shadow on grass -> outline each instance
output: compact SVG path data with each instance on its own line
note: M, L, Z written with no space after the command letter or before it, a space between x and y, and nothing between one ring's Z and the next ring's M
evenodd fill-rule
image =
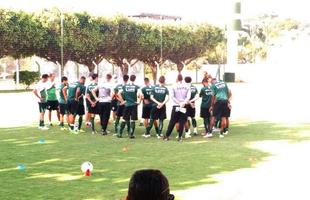
M250 168L270 154L249 147L250 143L267 140L288 140L292 142L297 142L310 139L310 126L305 124L297 125L279 124L267 122L234 122L231 126L229 135L223 139L219 139L216 134L214 138L207 139L197 136L179 143L174 140L167 142L160 141L155 138L144 139L140 136L145 132L141 127L137 127L137 139L133 141L126 138L120 139L111 136L90 135L88 131L84 134L70 135L55 127L48 131L41 131L31 127L0 129L0 155L2 159L0 174L0 182L4 184L0 189L0 193L12 199L23 197L28 199L122 199L126 194L129 179L134 171L144 168L158 168L168 177L172 190L180 190L204 184L212 184L218 182L212 178L215 174L233 171L242 168ZM85 161L91 161L95 167L91 177L84 177L80 170L80 165ZM25 163L25 172L18 171L16 167L18 163ZM40 138L44 138L46 143L41 145L37 143ZM23 188L18 191L13 188ZM49 144L48 141L55 141ZM38 193L32 191L40 191Z

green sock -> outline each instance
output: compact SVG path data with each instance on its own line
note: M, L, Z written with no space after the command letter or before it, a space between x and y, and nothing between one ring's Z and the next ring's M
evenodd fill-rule
M147 127L146 128L146 134L149 135L150 134L150 130L151 130L154 122L155 121L151 119ZM158 128L157 127L157 129L158 129ZM158 134L158 131L157 132Z
M164 123L164 121L163 120L159 120L159 125L158 129L159 127L158 135L161 135L163 129Z
M83 117L81 116L79 116L78 125L78 130L80 130L82 125L83 119Z
M208 128L209 124L209 120L205 118L203 119L205 131L208 132L209 131Z
M92 131L95 131L95 126L94 117L91 117L91 121L90 119Z
M132 121L130 125L131 129L130 135L133 136L135 131L135 121L133 121L133 123Z
M119 130L119 135L121 136L123 133L123 131L126 125L126 122L124 121L122 122L121 122Z
M126 121L127 129L128 136L130 133L131 129L130 125L130 121Z
M63 127L64 127L64 122L60 122L60 126Z
M196 128L197 127L197 123L195 118L192 118L192 124L193 128Z
M121 117L117 117L115 121L114 127L115 129L115 133L119 132L118 131L118 129L120 118Z

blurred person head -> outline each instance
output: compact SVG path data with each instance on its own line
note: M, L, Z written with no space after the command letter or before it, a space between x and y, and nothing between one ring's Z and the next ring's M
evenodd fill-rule
M134 173L131 178L129 184L127 200L173 200L174 196L170 193L169 183L167 178L162 174L160 170L150 169L146 169L142 170L139 170Z

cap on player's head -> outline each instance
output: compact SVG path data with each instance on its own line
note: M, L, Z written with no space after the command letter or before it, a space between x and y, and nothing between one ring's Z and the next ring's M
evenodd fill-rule
M107 80L111 80L112 79L112 75L111 74L107 74L106 77Z
M183 77L180 73L177 77L177 81L180 82L184 81L183 80Z
M47 74L43 74L41 78L44 79L46 79L50 76Z
M130 81L133 82L136 80L136 76L135 75L131 75L130 77Z
M192 78L188 76L184 78L185 82L187 83L191 83L192 82Z
M165 82L165 77L164 76L160 76L159 79L159 83L164 84Z
M123 75L123 81L126 82L129 80L129 76L127 75Z
M61 79L62 84L63 83L68 81L68 78L65 76L64 75Z

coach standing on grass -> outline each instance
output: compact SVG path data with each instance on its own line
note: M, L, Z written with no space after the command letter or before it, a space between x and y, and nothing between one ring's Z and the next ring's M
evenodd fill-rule
M43 74L40 81L37 83L36 87L33 91L35 95L39 100L39 102L38 100L40 116L39 129L43 130L47 130L48 129L44 124L44 117L45 111L47 107L46 98L46 82L48 81L48 77L50 77L46 74Z
M101 126L102 130L101 130L102 135L107 135L107 128L110 117L111 111L111 105L112 97L114 96L113 89L114 89L112 84L111 81L112 77L111 74L107 74L106 77L106 82L100 83L99 83L97 87L92 90L92 93L98 103L98 111L100 119ZM97 95L98 92L98 97Z
M164 140L169 140L169 138L177 122L179 125L177 132L178 130L178 141L182 142L182 137L185 123L186 123L187 118L185 105L188 104L189 100L191 96L191 92L190 85L188 84L183 83L183 78L181 74L179 74L177 78L177 82L175 86L173 86L172 90L171 95L173 102L171 117Z

